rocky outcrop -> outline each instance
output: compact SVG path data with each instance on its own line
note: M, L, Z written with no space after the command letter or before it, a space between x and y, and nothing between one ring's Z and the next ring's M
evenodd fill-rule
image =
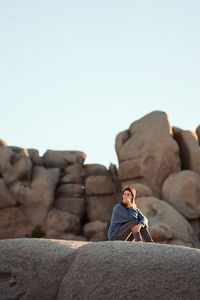
M198 141L197 136L197 134L187 130L182 130L176 127L172 129L174 133L174 138L177 142L179 146L180 151L180 155L182 167L183 170L188 169L194 171L200 175L200 150Z
M69 299L131 299L139 298L146 299L188 299L200 299L199 275L200 250L179 246L173 246L147 243L115 242L97 242L99 243L53 240L31 239L16 239L14 240L0 240L0 299L4 300L13 299L37 299L50 300L56 299L60 300Z
M170 174L180 170L180 162L178 144L174 141L168 119L166 114L162 112L156 111L145 116L141 119L132 123L129 128L129 129L117 135L115 145L119 163L119 177L122 184L128 185L132 183L140 183L145 184L150 187L154 195L160 197L161 193L162 184Z
M200 235L200 222L199 193L200 183L199 164L200 152L197 140L199 136L199 126L195 133L183 130L177 127L173 127L173 132L167 116L164 112L155 111L130 124L128 129L118 134L116 138L116 150L119 161L119 170L112 162L108 168L100 164L85 164L86 153L79 151L60 151L48 150L41 158L37 149L24 149L7 145L4 141L0 140L0 214L1 218L0 223L0 238L27 237L39 237L94 241L107 240L107 231L111 218L114 205L120 201L122 189L129 185L136 187L138 204L143 214L147 214L149 218L149 227L155 242L199 247Z
M188 219L193 219L200 218L200 175L192 171L186 170L171 175L167 178L163 185L162 192L163 198L180 212L184 216Z

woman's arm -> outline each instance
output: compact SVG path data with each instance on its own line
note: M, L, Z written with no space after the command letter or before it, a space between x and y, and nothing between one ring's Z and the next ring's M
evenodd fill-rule
M143 225L144 227L146 225L148 228L148 220L141 212L137 207L138 215L138 217L139 223Z

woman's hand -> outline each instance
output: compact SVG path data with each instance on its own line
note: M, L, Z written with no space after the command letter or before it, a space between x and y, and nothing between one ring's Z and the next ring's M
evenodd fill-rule
M140 231L141 227L143 227L142 224L137 224L139 225L134 226L132 230L133 233L135 233L139 231Z

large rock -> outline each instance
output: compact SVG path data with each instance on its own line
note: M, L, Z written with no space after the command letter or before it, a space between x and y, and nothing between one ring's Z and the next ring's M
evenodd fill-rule
M78 217L67 212L65 212L55 208L52 208L48 215L43 224L43 228L45 231L46 232L50 233L54 232L59 234L62 233L75 233L75 234L79 233L80 229L80 221Z
M39 151L36 149L27 149L28 152L31 160L34 165L42 166L43 165L43 161L41 157L39 155Z
M163 185L162 190L163 199L164 199L174 207L182 214L188 219L194 219L200 217L200 175L192 171L187 170L172 174L166 179Z
M194 234L192 228L185 218L175 209L165 201L159 200L153 197L144 197L140 198L136 198L136 205L147 218L149 221L149 229L155 242L158 241L158 242L168 240L170 242L177 239L181 240L186 245L193 247L194 246L195 248L198 244L197 238Z
M109 175L107 168L103 165L99 164L86 164L84 165L85 177L94 176L102 175L106 176Z
M176 140L178 144L180 149L180 153L182 169L188 169L196 172L200 175L200 150L198 141L197 136L197 134L187 130L181 130L180 128L174 127L176 128L173 128L174 135L174 139Z
M38 299L45 300L52 300L57 298L59 286L64 276L70 267L70 266L73 261L74 250L82 245L82 242L72 242L51 240L29 239L17 239L15 240L0 240L0 300L6 300L15 299L34 300Z
M31 176L32 167L32 163L31 161L27 150L17 147L0 147L0 173L4 179L7 185L10 185L14 183L19 180L28 181L30 180Z
M0 139L0 147L5 147L9 145L4 141L5 140Z
M107 240L108 223L97 220L98 221L90 222L85 224L83 230L85 236L91 241L100 241Z
M32 225L23 212L19 206L15 207L1 208L0 211L0 239L18 238L21 237L30 237L33 229Z
M58 300L69 299L144 299L175 299L173 300L182 299L198 299L200 294L199 279L199 272L200 254L199 250L191 250L190 248L178 247L146 243L119 242L108 242L90 243L81 247L76 250L77 253L69 272L65 276L58 291Z
M84 215L85 211L85 199L80 197L68 197L68 195L63 193L57 198L54 204L55 207L59 209L75 215L79 217L79 219L82 219Z
M58 196L63 193L65 193L69 195L82 195L83 191L82 184L68 183L70 184L63 184L59 185L59 186L56 191L56 195Z
M4 180L1 177L0 180L0 208L12 206L15 206L17 202L15 198L12 195L8 189L6 185Z
M97 175L99 176L91 176L86 178L85 183L85 194L88 195L106 195L115 193L115 186L112 181L111 176Z
M34 225L41 224L44 220L50 210L53 203L56 185L59 179L59 168L47 169L43 167L35 166L33 169L33 175L31 183L18 182L13 185L10 189L12 193L17 200L21 205L22 208L28 217Z
M39 299L46 300L83 299L128 299L166 299L178 300L199 299L200 292L199 281L200 250L181 246L174 246L146 243L135 243L118 241L112 242L98 242L98 243L56 240L30 239L17 239L15 240L0 240L0 279L1 277L0 290L1 300L18 299L32 300Z
M99 220L103 222L110 222L111 217L114 205L118 202L116 199L115 195L114 194L112 195L107 195L91 196L87 196L86 199L86 209L88 221L94 221Z
M172 137L170 125L166 114L158 111L154 111L141 119L131 124L128 131L119 134L116 138L116 147L119 163L119 177L122 183L129 181L132 183L140 183L148 185L154 194L152 195L160 196L161 192L161 188L164 181L171 173L179 171L180 169L179 149L177 144Z
M46 167L65 169L68 165L78 163L82 165L86 157L86 154L82 152L78 151L60 151L48 150L43 156L43 162Z
M196 132L199 144L200 146L200 125L196 128Z

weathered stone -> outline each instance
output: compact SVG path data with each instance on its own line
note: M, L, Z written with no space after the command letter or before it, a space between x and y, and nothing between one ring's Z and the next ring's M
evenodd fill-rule
M60 179L60 183L68 183L66 184L73 183L82 184L83 182L83 180L81 176L80 175L72 174L74 173L70 174L70 173L66 175L65 175Z
M99 176L91 176L86 178L85 183L85 191L86 195L96 195L111 194L115 193L115 187L112 181L111 176L97 175Z
M107 240L108 223L106 222L102 222L98 220L97 221L91 222L85 224L83 229L84 233L84 234L90 241L94 241Z
M78 249L72 265L69 272L67 272L61 284L58 294L58 300L69 299L103 299L107 300L114 299L170 299L175 300L179 299L186 300L199 298L199 272L200 254L199 250L195 249L147 243L136 243L117 241L115 242L106 242L90 243ZM180 284L180 280L185 284Z
M192 228L185 218L175 209L165 201L159 200L153 197L143 197L141 198L136 198L136 205L147 218L149 221L149 229L152 235L152 237L155 242L158 235L159 230L159 241L161 240L160 236L166 237L168 236L170 240L173 239L178 239L184 242L188 242L195 247L198 243ZM163 225L155 225L160 223ZM165 225L162 224L167 224ZM155 232L155 237L154 235Z
M115 195L103 195L99 196L87 196L86 199L86 208L87 216L89 221L94 221L99 220L103 222L108 222L109 224L111 217L113 208L116 203L118 203L118 201L116 199Z
M63 234L59 236L59 239L69 240L76 241L87 241L88 239L84 236L77 235L69 233L65 234Z
M27 149L28 152L31 160L34 165L41 166L43 165L42 157L39 156L39 151L35 149Z
M12 195L8 189L3 179L1 177L0 179L0 208L12 206L15 206L17 202L15 198Z
M64 275L65 275L73 261L73 253L75 249L86 243L81 242L38 239L15 239L11 240L0 240L0 276L1 280L0 287L0 299L3 300L19 299L30 300L53 300L57 298L59 287Z
M52 208L48 215L43 224L43 227L46 232L50 232L65 233L73 233L78 234L80 230L80 223L79 218L74 215L68 213L55 208Z
M19 206L17 207L13 207L1 208L0 211L0 239L18 238L21 237L31 237L31 233L33 229L32 225L26 217Z
M0 147L0 173L4 179L7 185L10 185L19 180L28 181L30 180L32 167L32 163L28 154L27 150L17 147Z
M103 299L107 300L114 299L170 299L175 300L179 299L186 300L199 298L199 274L200 250L181 246L174 246L146 243L135 243L118 241L112 242L97 242L99 243L57 240L35 239L15 239L13 240L0 240L0 276L1 280L0 291L1 298L4 300L15 299L27 299L32 300L36 299L49 300L57 299L59 300L70 299ZM126 274L126 276L119 276L119 274ZM185 284L180 284L180 280Z
M5 140L0 139L0 147L5 147L9 145L4 141Z
M163 185L162 190L163 199L164 199L174 207L182 214L188 219L194 219L200 217L200 175L192 171L187 170L172 174L166 179Z
M197 137L197 134L187 130L180 130L182 129L175 127L177 128L173 128L174 138L177 142L179 146L180 152L181 162L182 168L183 170L187 169L191 170L200 174L200 152L199 145Z
M82 152L78 151L60 151L48 150L43 156L43 162L46 167L57 167L63 169L65 169L68 165L77 163L82 164L86 158L86 154Z
M86 164L84 165L85 177L94 176L104 175L105 176L109 175L107 168L103 165L99 164Z
M75 163L75 164L70 165L64 169L66 175L67 174L71 174L76 175L82 177L86 176L85 175L84 165L79 163Z
M83 192L82 184L63 184L59 185L59 186L56 191L56 195L58 196L63 193L67 193L70 195L76 194L81 195Z
M32 181L27 184L23 182L18 182L11 186L10 190L14 196L21 205L24 211L28 217L34 225L41 224L44 220L50 210L54 200L54 196L56 185L58 181L59 177L59 169L54 168L52 169L47 169L43 167L35 166L33 169L33 174Z
M68 197L68 196L63 193L56 199L54 206L59 209L75 215L81 219L83 218L85 211L85 202L84 198Z
M200 146L200 125L199 125L196 130L196 132L199 144Z
M180 166L179 151L177 143L173 140L170 127L167 116L165 113L158 111L154 111L141 119L131 124L128 132L123 133L122 136L125 135L125 138L117 135L116 142L116 147L119 163L119 177L122 183L130 179L132 183L140 183L148 185L154 194L152 195L160 196L161 192L161 188L164 181L171 173L176 172L180 170Z

